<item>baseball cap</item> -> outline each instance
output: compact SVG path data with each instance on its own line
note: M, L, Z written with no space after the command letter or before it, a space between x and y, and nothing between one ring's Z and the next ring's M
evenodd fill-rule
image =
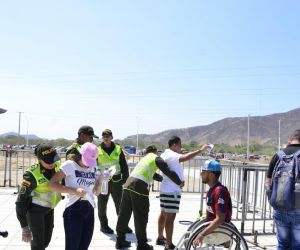
M202 170L204 170L214 172L220 172L222 171L221 166L219 161L215 160L206 160L203 166L202 165Z
M50 144L41 144L39 145L38 145L36 150L36 154L38 158L43 160L44 162L48 164L52 164L55 162L60 160L60 158L57 153L55 148Z
M78 131L78 135L82 133L87 135L89 136L93 136L95 138L99 138L98 136L94 134L94 131L92 127L87 125L83 125L85 126L81 126Z
M83 144L80 149L81 157L82 155L81 159L84 165L85 165L89 167L96 167L97 165L98 149L96 145L92 143L88 142L87 142Z
M110 135L111 137L112 135L112 131L109 129L104 129L102 132L102 136L106 134Z

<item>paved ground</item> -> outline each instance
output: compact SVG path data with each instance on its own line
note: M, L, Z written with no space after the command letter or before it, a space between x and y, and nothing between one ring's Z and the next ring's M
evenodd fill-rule
M15 215L15 207L14 203L16 199L15 189L1 188L0 191L0 230L7 230L10 235L6 238L0 238L0 249L13 250L20 248L25 249L30 249L29 244L21 242L21 229ZM180 211L175 221L174 244L178 242L180 238L186 230L188 226L178 222L183 220L194 221L196 218L199 205L199 194L191 194L183 193ZM65 205L63 201L57 206L55 213L55 226L51 242L48 249L60 250L64 250L64 232L62 214ZM151 193L150 198L151 207L150 208L149 221L147 229L149 239L151 244L155 245L155 240L157 236L157 219L159 212L159 199L156 197L158 193ZM98 218L95 219L95 229L91 245L89 249L103 249L107 250L114 249L115 239L115 235L111 236L106 235L100 232L100 228ZM269 236L258 236L258 243L267 247L264 249L275 249L276 240L274 235ZM112 228L115 228L117 217L115 212L114 206L110 198L108 206L109 223ZM136 243L135 235L128 235L127 239L133 241L131 249L135 249ZM163 250L163 246L154 246L155 250ZM249 249L261 249L250 244L249 245ZM130 227L134 230L133 222L133 218L130 222ZM248 240L253 240L253 237L247 237Z

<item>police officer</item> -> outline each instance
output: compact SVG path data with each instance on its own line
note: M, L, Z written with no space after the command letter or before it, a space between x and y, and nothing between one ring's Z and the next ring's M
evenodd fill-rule
M129 175L127 162L124 154L120 146L112 141L113 137L112 131L109 129L105 129L102 133L102 138L103 142L98 147L99 152L98 159L98 167L103 173L105 168L109 168L114 166L116 170L114 174L110 179L108 185L108 195L100 194L98 197L98 215L100 222L101 227L100 231L107 234L112 234L115 232L108 226L107 209L107 205L110 194L111 194L114 202L117 215L118 215L122 194L122 186L126 181ZM127 233L132 233L131 229L127 227Z
M78 157L80 157L80 153L79 153L81 146L82 145L87 142L93 142L93 138L100 138L94 134L94 131L92 127L87 125L83 125L85 126L81 126L78 131L78 138L76 138L75 142L69 147L66 153L66 157L67 159L71 159L77 156Z
M22 228L22 241L31 243L31 250L43 250L49 245L52 235L54 224L54 208L61 199L61 195L58 193L50 191L48 187L49 181L54 174L59 170L60 164L60 159L54 147L48 144L42 144L36 147L35 153L39 161L25 171L21 185L20 191L16 203L16 214Z
M124 185L124 189L117 224L117 239L115 248L118 249L129 247L131 243L125 240L126 229L132 213L134 214L134 219L135 231L137 239L137 250L152 250L153 246L147 244L147 238L146 229L148 221L149 207L149 184L154 179L161 181L162 177L155 173L159 169L167 176L178 185L183 186L184 182L182 182L176 173L170 170L166 162L162 158L157 156L157 150L155 146L151 145L146 148L146 156L140 160L140 161L132 171L128 179Z

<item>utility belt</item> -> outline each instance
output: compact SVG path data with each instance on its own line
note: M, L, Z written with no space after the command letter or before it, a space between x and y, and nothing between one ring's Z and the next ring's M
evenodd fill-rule
M110 181L115 182L120 182L122 179L122 175L120 174L115 174L117 175L113 175L110 179Z

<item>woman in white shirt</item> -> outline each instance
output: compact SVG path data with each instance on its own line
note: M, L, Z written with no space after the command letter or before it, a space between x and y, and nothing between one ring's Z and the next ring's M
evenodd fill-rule
M60 171L55 174L50 181L49 188L54 191L67 194L66 199L66 207L63 215L64 219L65 239L65 250L87 250L91 241L94 229L94 220L95 196L99 195L101 187L102 177L102 173L99 177L96 173L98 151L97 146L90 142L86 142L81 147L80 152L81 156L73 160L68 160L62 164ZM59 183L65 178L65 186Z

